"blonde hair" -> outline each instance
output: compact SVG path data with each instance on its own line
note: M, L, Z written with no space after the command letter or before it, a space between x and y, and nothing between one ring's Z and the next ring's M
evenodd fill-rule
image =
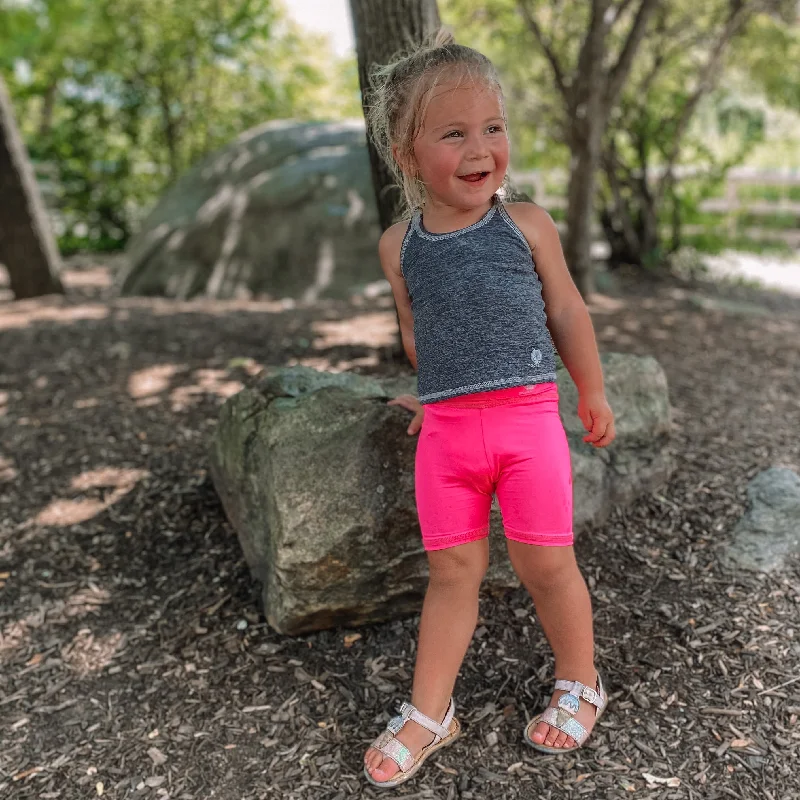
M457 71L459 77L471 81L480 80L499 94L505 119L505 104L497 70L488 58L472 48L456 44L451 33L441 28L437 33L409 51L398 54L392 62L374 68L370 76L370 90L368 98L367 124L370 137L380 155L390 169L402 191L406 206L405 212L423 207L426 200L424 185L416 175L409 175L400 165L412 163L414 140L420 132L432 90L441 80Z

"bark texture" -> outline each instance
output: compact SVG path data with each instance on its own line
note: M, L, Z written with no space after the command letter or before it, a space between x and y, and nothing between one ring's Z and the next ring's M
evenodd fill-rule
M350 0L350 4L357 46L359 78L365 112L369 104L369 74L374 65L387 63L401 50L420 41L437 30L441 25L436 0ZM369 141L369 153L374 187L378 206L380 223L383 231L395 222L401 196L390 171Z
M0 77L0 260L8 269L11 290L17 299L64 292L58 274L60 259L27 152L16 125L11 102L4 83Z

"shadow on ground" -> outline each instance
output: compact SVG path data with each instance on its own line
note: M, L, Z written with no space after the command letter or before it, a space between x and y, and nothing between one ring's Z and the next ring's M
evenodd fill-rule
M0 476L0 794L17 798L341 798L379 796L360 776L361 752L409 690L417 619L293 638L279 636L263 625L258 596L207 475L205 445L222 402L268 365L293 363L373 374L401 374L407 367L386 359L394 344L395 319L390 297L290 306L277 302L183 303L114 297L103 267L69 272L67 297L0 304ZM800 749L797 620L800 586L797 571L769 578L734 575L720 569L716 557L744 506L746 482L772 463L800 467L800 301L780 295L747 295L768 314L696 302L710 288L623 282L619 293L596 297L591 307L602 348L657 356L669 375L675 422L676 473L665 489L582 536L577 549L594 598L599 657L614 703L585 750L563 758L535 757L520 742L525 720L547 700L553 663L525 593L482 597L480 623L462 671L455 698L467 733L397 795L424 798L542 797L757 798L788 800L800 794L800 781L791 767Z

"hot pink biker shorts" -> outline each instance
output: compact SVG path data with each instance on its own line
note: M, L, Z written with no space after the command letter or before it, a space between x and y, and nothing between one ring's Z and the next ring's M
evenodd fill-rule
M502 516L506 537L516 541L543 546L568 546L573 544L572 519L572 483L569 447L558 410L558 392L555 382L465 395L425 405L423 421L416 452L415 479L416 502L425 550L438 550L488 537L492 496L496 493Z

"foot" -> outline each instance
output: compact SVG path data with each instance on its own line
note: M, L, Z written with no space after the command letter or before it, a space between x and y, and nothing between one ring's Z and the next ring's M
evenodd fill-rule
M395 737L412 752L415 758L419 755L423 748L434 741L435 735L409 718ZM373 779L379 782L387 781L393 778L399 770L399 766L395 761L374 748L370 747L365 754L364 762L369 773ZM446 708L437 719L443 719L446 713Z
M558 748L572 748L577 746L577 742L572 738L557 728L551 726L541 720L530 735L531 740L538 744ZM573 717L586 729L588 735L592 730L596 720L597 707L581 698L579 710ZM559 696L569 693L564 690L555 690L550 703L550 707L557 707ZM599 689L597 685L592 688Z

